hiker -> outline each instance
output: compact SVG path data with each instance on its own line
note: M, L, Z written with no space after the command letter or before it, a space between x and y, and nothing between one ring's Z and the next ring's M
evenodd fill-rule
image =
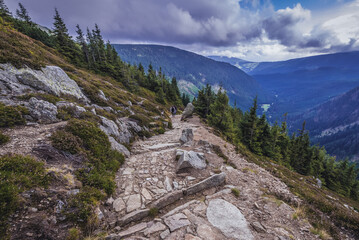
M170 109L171 114L174 116L175 116L175 115L177 111L177 110L176 106L172 106Z

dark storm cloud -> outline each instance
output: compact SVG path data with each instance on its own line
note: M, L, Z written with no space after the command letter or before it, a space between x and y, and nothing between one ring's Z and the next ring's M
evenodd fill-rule
M42 0L22 0L34 21L46 26L52 27L54 7L57 7L72 33L76 24L80 24L82 28L93 27L95 23L99 25L105 38L115 42L139 42L190 45L198 45L212 47L231 47L246 43L250 48L253 41L260 42L266 39L274 40L294 51L311 48L317 51L325 51L329 49L352 48L359 44L344 44L339 41L333 32L320 26L304 31L306 24L310 24L311 18L311 11L302 8L300 4L294 7L274 11L268 0L265 5L259 5L260 1L255 0L163 0ZM18 0L5 0L10 9L14 12L17 6Z

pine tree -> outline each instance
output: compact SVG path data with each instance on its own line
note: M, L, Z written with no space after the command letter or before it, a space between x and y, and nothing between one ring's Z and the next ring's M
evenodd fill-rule
M233 129L233 120L230 112L229 105L228 106L229 99L226 93L226 92L221 89L218 92L212 105L210 105L210 113L208 116L208 121L211 126L215 127L224 133L231 133Z
M242 142L249 147L252 151L256 152L260 152L260 147L257 140L258 136L259 130L257 127L258 120L257 113L257 107L258 109L257 101L257 97L256 97L253 102L253 106L250 108L250 112L245 114L242 121L241 122L241 133L242 131L241 138Z
M68 32L68 30L66 26L57 9L56 7L55 9L54 24L54 33L57 40L57 42L60 46L61 47L68 46L68 43L71 38Z
M4 15L7 16L11 15L10 11L9 10L4 1L5 0L0 0L0 15Z
M85 39L83 32L79 25L77 23L76 28L76 33L79 35L76 37L78 44L80 44L83 54L87 63L90 64L89 53L88 47L86 42Z
M28 23L31 23L31 19L26 8L22 5L24 4L19 3L18 6L19 4L19 9L16 10L16 14L19 19L24 21Z

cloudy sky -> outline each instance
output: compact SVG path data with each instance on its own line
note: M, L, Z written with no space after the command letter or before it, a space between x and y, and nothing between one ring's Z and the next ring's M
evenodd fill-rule
M237 57L253 61L273 61L334 52L359 50L359 0L192 0L44 0L21 0L36 23L52 28L54 6L58 9L72 34L77 23L83 28L88 27L92 28L95 23L99 25L105 39L109 39L113 43L135 43L171 45L205 55L220 55L232 57ZM18 0L4 0L13 13L17 7Z

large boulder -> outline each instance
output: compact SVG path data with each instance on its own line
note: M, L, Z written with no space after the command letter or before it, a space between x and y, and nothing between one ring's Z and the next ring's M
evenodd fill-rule
M178 171L182 169L188 168L203 169L207 166L204 155L205 154L192 151L178 150L176 154L176 157L179 158L177 165L177 171Z
M117 138L120 136L119 133L119 129L115 122L106 118L102 116L100 116L102 123L100 126L100 129L109 136L113 136Z
M185 120L184 119L189 117L192 116L193 112L194 113L195 108L192 103L188 103L185 109L182 114L181 120Z
M227 238L241 240L250 240L254 238L249 228L246 220L244 216L237 207L230 203L224 200L220 199L215 199L210 201L206 213L208 221L215 227L219 229Z
M41 90L46 92L52 94L59 96L64 95L69 95L81 100L88 102L88 100L85 95L84 95L75 81L69 78L67 74L60 68L56 66L48 66L39 70L33 70L27 67L27 68L18 69L9 64L1 64L1 70L0 77L2 81L7 83L5 85L11 86L12 90L19 93L19 94L23 94L28 85L30 89Z
M123 118L121 119L115 120L119 127L119 135L117 138L121 144L128 144L134 139L135 133L138 133L142 131L143 130L136 122L132 121L131 121L127 118Z
M53 104L46 101L36 99L35 97L31 97L27 106L29 110L30 116L36 120L41 123L49 123L58 122L57 115L57 107Z
M9 64L0 64L0 94L3 96L10 95L8 96L22 95L33 91L33 89L29 86L20 83L17 79L14 73L18 70Z
M183 129L182 132L182 136L181 134L180 140L181 144L189 143L193 141L193 130L191 129Z
M128 158L130 157L130 153L128 149L123 145L117 142L113 137L109 136L109 140L111 144L111 148L118 151L119 152L123 154L124 154L124 156Z

